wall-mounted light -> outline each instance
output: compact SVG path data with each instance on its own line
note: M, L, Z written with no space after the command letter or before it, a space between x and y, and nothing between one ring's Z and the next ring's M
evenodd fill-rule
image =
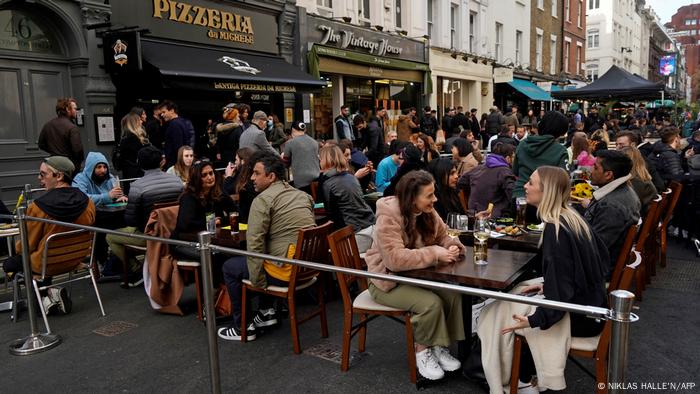
M452 52L450 56L454 59L456 59L458 55L457 52Z
M383 29L384 27L380 25L375 25L374 28L379 31L383 31Z

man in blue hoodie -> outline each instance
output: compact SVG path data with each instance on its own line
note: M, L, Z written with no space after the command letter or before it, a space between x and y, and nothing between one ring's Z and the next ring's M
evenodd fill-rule
M78 188L88 196L98 208L107 204L115 202L123 202L128 201L120 186L116 184L114 176L110 172L109 164L104 154L97 152L89 152L85 161L85 165L83 171L76 176L72 183L72 186Z

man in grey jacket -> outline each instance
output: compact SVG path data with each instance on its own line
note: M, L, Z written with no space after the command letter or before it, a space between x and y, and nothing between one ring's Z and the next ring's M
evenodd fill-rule
M124 217L126 227L117 230L133 234L142 234L147 222L154 204L162 202L176 201L184 188L182 182L178 176L162 172L160 168L161 155L160 150L150 145L139 150L137 161L144 172L144 176L134 181L130 187L129 198ZM125 245L146 246L146 241L123 235L108 234L106 240L115 257L122 262L126 261ZM139 264L135 261L130 261L131 273L129 280L129 286L134 287L141 283L142 276L139 270Z
M267 115L262 111L256 111L253 116L253 119L250 126L243 133L240 138L239 149L247 147L252 149L255 151L261 150L270 152L276 155L280 155L268 142L264 131L267 125Z
M597 153L596 161L591 174L591 184L601 187L593 193L593 198L589 201L584 201L585 210L584 217L591 225L594 232L608 247L611 264L608 278L614 269L614 265L622 248L625 236L630 226L637 223L640 217L641 202L628 183L632 166L632 160L622 152L610 150L602 150Z

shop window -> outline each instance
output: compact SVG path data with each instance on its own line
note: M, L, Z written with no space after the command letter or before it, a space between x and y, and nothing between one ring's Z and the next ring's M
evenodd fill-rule
M439 91L438 100L438 106L440 109L440 115L441 117L447 108L455 108L459 106L465 106L462 100L463 87L464 81L440 77L438 80Z
M59 43L61 41L47 27L49 26L47 22L35 16L23 11L17 10L0 10L0 49L49 54L62 54L62 49Z
M477 24L476 26L477 20L477 12L470 12L469 21L469 53L476 53L476 38Z
M0 118L3 122L0 122L0 140L15 139L19 137L19 131L24 129L22 126L22 116L21 111L22 107L19 94L20 90L20 85L19 70L0 70L0 89L3 93L3 100L4 104L0 107Z

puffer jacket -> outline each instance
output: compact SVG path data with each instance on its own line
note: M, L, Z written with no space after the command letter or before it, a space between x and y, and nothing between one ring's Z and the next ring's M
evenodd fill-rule
M319 180L319 186L322 191L321 196L330 219L333 221L337 228L341 228L347 225L351 225L356 232L375 224L375 216L371 209L364 200L362 194L362 190L358 180L354 175L345 171L339 173L336 169L332 169L323 173Z
M666 185L671 181L678 178L684 174L683 168L682 167L680 154L674 150L667 144L658 141L652 146L652 151L649 157L651 163L653 164L661 178L665 181Z
M447 236L447 227L434 209L431 214L435 216L436 223L435 236L437 243L432 245L422 245L423 241L416 242L421 246L410 249L405 246L408 240L405 230L405 223L400 211L398 199L392 196L377 200L377 222L374 230L372 247L366 253L365 259L369 272L388 274L395 272L425 268L437 265L440 249L447 248L452 245L463 246L457 239L453 239ZM396 286L396 282L371 279L372 283L382 291L387 292Z

